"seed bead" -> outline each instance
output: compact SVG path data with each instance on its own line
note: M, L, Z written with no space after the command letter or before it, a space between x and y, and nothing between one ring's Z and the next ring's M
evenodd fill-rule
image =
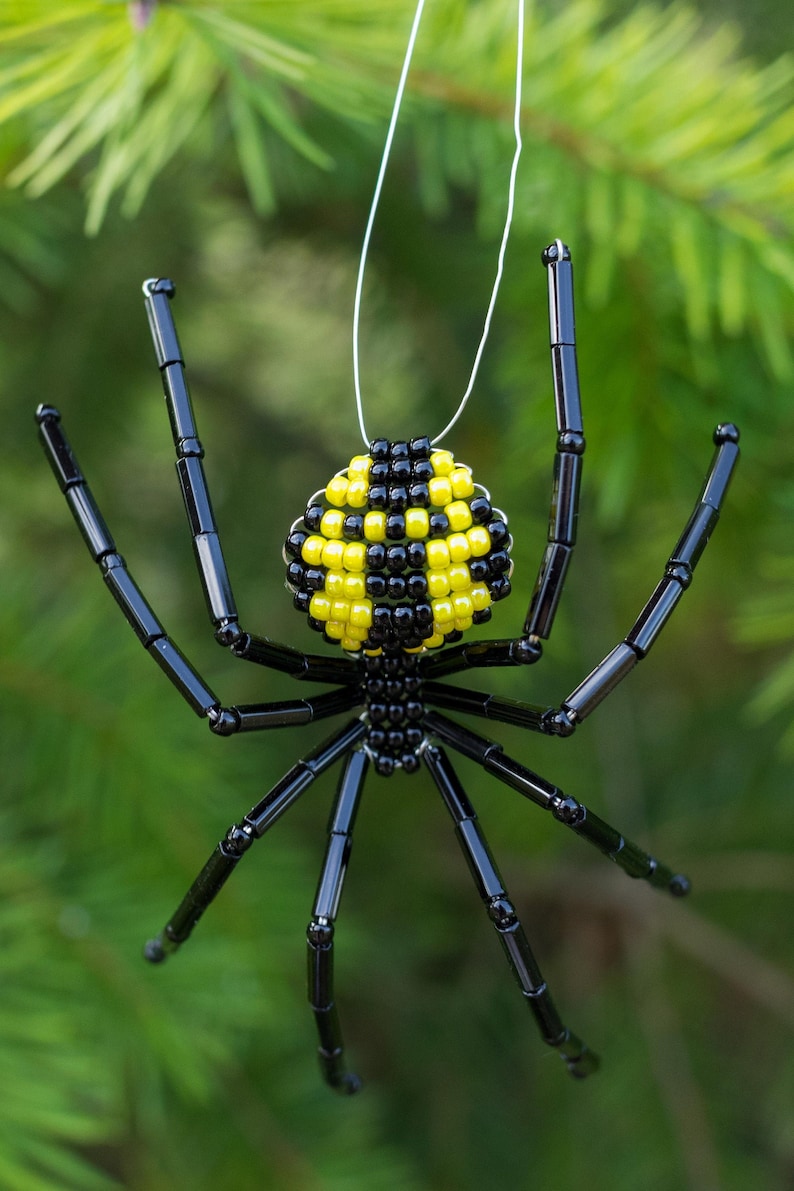
M333 505L340 508L346 504L349 485L349 478L342 476L334 476L325 488L325 495L328 502Z
M341 509L329 509L323 514L320 524L320 533L327 538L332 539L338 539L343 536L344 520L344 515Z
M430 459L434 472L436 476L449 476L455 469L455 462L451 452L444 450L437 450L431 453Z
M301 551L301 556L305 562L311 565L317 565L321 563L323 551L327 544L326 539L317 535L311 535L304 541Z

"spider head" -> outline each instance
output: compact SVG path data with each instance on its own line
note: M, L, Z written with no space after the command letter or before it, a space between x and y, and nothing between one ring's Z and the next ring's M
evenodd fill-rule
M372 440L367 454L357 456L310 500L305 513L293 525L284 547L288 587L293 591L295 607L306 614L311 627L349 652L421 651L459 640L463 630L491 619L491 604L509 594L511 566L509 552L512 544L504 515L492 506L488 493L474 483L470 468L456 462L449 451L433 448L427 436L405 441Z

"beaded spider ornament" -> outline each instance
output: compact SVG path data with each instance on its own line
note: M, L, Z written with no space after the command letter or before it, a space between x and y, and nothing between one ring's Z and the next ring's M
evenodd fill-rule
M364 432L356 349L353 356L359 419L366 449L312 497L285 539L284 556L295 606L335 652L311 655L241 628L213 511L182 355L170 308L175 286L164 278L145 282L144 297L176 452L176 465L199 574L216 640L237 658L333 689L287 701L224 705L172 640L127 569L66 437L58 411L48 404L37 409L40 438L61 490L108 588L137 637L187 704L219 737L299 725L352 712L342 727L301 757L219 842L161 934L146 944L146 958L159 963L183 944L245 854L327 769L341 767L323 864L307 932L309 1001L316 1021L320 1066L327 1084L340 1093L357 1092L361 1081L347 1066L334 989L333 964L335 925L368 766L381 775L427 769L452 819L460 846L512 972L543 1040L562 1057L571 1075L582 1079L598 1067L597 1057L562 1021L447 748L469 758L609 857L626 874L679 897L687 893L689 881L630 841L575 798L505 753L500 745L444 714L445 710L520 726L548 736L567 738L647 654L680 600L713 530L738 456L738 431L731 423L716 427L716 449L702 492L656 587L626 636L558 706L538 705L449 684L444 679L475 667L525 667L538 661L553 624L575 543L584 440L575 348L572 264L567 247L557 239L542 255L548 278L551 356L557 430L548 536L521 634L513 638L464 640L466 631L490 620L493 606L511 592L510 536L505 516L449 451L437 445L460 415L471 392L494 304L509 227L518 154L523 0L519 0L519 43L515 115L516 149L497 277L468 387L452 420L437 439L369 440ZM419 0L362 251L354 315L354 348L367 245L423 1Z

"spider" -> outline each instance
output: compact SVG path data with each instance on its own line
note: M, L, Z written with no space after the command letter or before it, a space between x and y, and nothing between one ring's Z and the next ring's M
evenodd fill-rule
M284 557L295 606L338 652L334 655L309 654L241 629L214 517L180 347L170 310L174 284L162 278L144 282L145 302L176 449L176 463L197 563L216 640L238 658L284 672L295 679L333 685L329 692L286 701L224 706L170 638L127 569L73 454L54 406L42 405L35 412L44 449L83 537L111 592L139 639L187 703L220 736L298 725L352 711L352 719L295 763L262 799L221 840L161 934L146 945L145 956L161 962L185 941L245 853L325 770L342 763L319 883L307 932L309 999L318 1031L320 1068L328 1085L340 1093L356 1093L362 1082L347 1066L334 993L333 966L334 929L364 780L370 764L380 775L426 768L442 796L483 903L543 1040L560 1054L572 1076L583 1078L598 1068L598 1057L562 1022L447 748L472 760L609 857L625 872L677 897L688 893L689 881L638 847L576 799L503 752L503 747L443 714L450 711L507 723L566 739L649 651L685 590L713 529L738 457L738 429L729 423L715 429L716 450L703 489L657 585L628 634L558 706L542 706L449 685L440 680L472 668L536 664L552 627L575 542L584 441L576 363L572 267L569 249L558 239L541 254L548 276L551 350L557 428L548 540L520 636L463 643L465 629L490 620L493 606L510 593L511 541L505 517L468 469L424 436L398 442L376 439L308 503L286 538Z

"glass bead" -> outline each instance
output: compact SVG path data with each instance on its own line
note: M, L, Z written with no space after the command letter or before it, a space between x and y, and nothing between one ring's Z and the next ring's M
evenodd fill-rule
M476 557L480 557L487 554L491 547L491 540L487 529L483 526L474 526L466 531L466 535L469 542L472 556Z
M322 553L327 543L325 538L315 535L310 535L304 542L301 551L301 555L304 561L311 565L316 565L320 563L322 559Z
M348 467L348 479L351 480L363 478L367 479L372 461L370 455L357 455L352 458Z
M428 541L426 544L426 554L429 567L434 568L443 568L449 566L450 560L450 553L447 541L442 539Z
M336 622L345 623L350 619L351 603L343 598L332 599L331 606L331 620Z
M366 545L362 542L349 542L344 546L343 557L343 565L346 570L356 572L363 571L366 565Z
M364 536L367 541L372 542L382 542L386 536L386 514L380 511L370 511L364 515Z
M426 509L419 507L414 507L406 510L405 517L405 530L407 538L418 539L426 537L429 531L429 518Z
M350 507L357 508L362 508L366 506L368 502L369 486L368 480L362 477L351 481L348 487L347 496L347 503Z
M469 569L465 562L451 564L447 571L450 587L452 591L461 591L469 588L471 581Z
M467 503L461 500L456 500L447 505L445 509L446 514L449 519L450 527L455 531L461 531L465 530L472 525L472 517L470 509Z
M464 533L453 533L447 540L450 558L454 562L462 562L467 560L471 555L471 548L468 539Z
M433 598L439 598L448 594L451 589L448 568L434 568L427 571L426 576L428 593Z
M451 452L444 450L436 450L431 453L430 458L436 476L449 476L455 468L455 462Z
M342 569L345 549L345 544L340 540L334 540L326 542L322 552L322 564L329 569Z
M326 593L332 597L341 597L344 593L344 585L345 575L343 571L339 570L334 570L326 572L324 585Z
M328 509L323 515L320 524L320 531L323 536L330 539L337 539L342 537L343 533L344 519L344 515L340 509Z
M452 499L452 489L448 478L441 476L436 476L429 480L427 486L431 504L438 507L443 507L449 504Z
M326 595L321 593L317 593L311 597L309 608L309 613L315 620L322 621L328 621L330 617L332 600Z
M470 469L463 467L456 467L451 474L450 479L453 496L459 499L470 496L474 493L474 485Z
M325 490L326 499L331 504L337 507L345 506L349 484L349 478L342 476L334 476L329 482Z
M359 601L355 601L350 604L349 617L350 622L353 626L368 628L372 624L373 618L373 606L371 600L365 598Z
M344 575L343 582L343 590L342 594L351 601L363 599L367 595L366 578L363 573L349 573Z

